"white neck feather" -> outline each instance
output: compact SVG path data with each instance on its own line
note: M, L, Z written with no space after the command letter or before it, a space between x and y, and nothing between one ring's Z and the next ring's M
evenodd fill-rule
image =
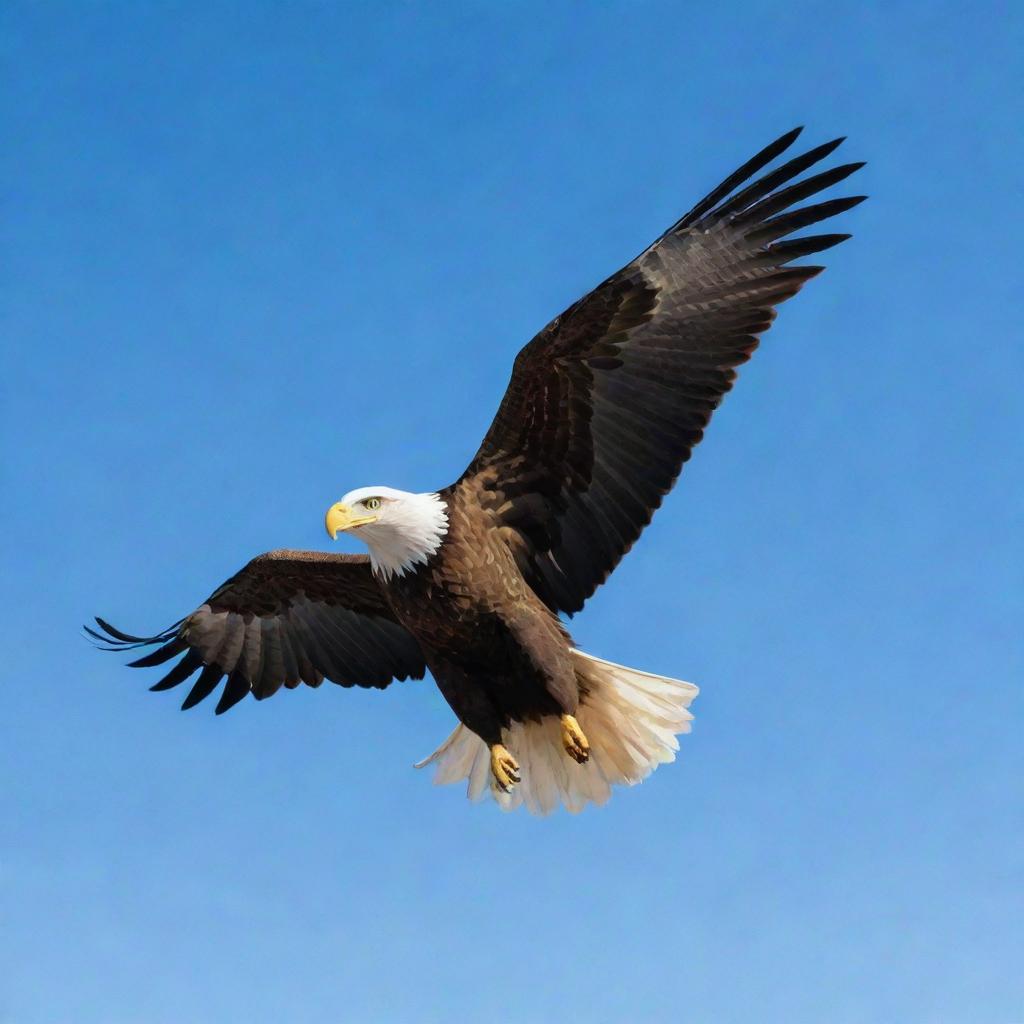
M387 581L392 575L401 576L418 565L426 562L438 549L448 531L448 518L446 506L437 493L410 494L405 492L399 500L387 503L385 514L379 522L368 524L358 531L368 548L373 571Z

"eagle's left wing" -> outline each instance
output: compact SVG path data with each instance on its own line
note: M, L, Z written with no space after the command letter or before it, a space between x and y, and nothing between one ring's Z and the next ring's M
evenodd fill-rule
M831 153L842 139L814 148L759 177L754 177L793 143L799 129L776 140L732 174L640 256L557 317L518 354L506 394L474 460L452 490L457 499L481 507L504 534L528 583L552 610L574 613L612 570L650 520L736 376L735 367L747 360L774 318L776 305L793 296L822 267L791 265L792 260L829 248L849 236L826 234L786 239L793 233L853 207L862 195L797 205L850 175L862 164L846 164L804 178L800 175Z
M88 634L117 652L157 645L157 649L130 663L131 667L153 667L183 655L166 676L150 688L157 691L170 689L201 671L182 706L186 710L210 695L225 675L228 679L215 710L221 714L251 692L259 700L274 694L282 685L294 689L301 681L316 688L325 678L342 686L385 688L394 679L421 678L425 671L424 657L416 639L396 620L372 572L368 556L281 550L258 556L216 590L198 609L161 633L147 638L129 635L96 618L102 633L86 627Z

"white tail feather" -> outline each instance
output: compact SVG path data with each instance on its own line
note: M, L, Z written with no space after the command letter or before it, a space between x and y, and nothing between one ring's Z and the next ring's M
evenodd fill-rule
M691 713L686 709L699 692L694 684L639 671L571 650L583 697L575 716L590 743L591 757L583 766L572 760L562 746L560 721L552 715L538 722L514 722L503 732L502 741L519 763L522 781L507 795L492 785L488 746L461 723L433 754L416 765L417 769L436 763L435 785L468 780L468 798L477 802L489 793L505 811L524 805L533 814L547 815L561 803L572 813L579 812L590 802L600 805L609 800L612 784L635 785L661 764L673 761L679 746L675 735L690 732Z

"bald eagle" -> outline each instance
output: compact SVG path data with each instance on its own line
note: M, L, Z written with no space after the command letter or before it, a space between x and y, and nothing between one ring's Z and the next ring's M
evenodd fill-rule
M367 544L368 557L282 549L256 557L187 616L155 636L132 636L99 619L90 634L112 651L156 647L129 664L149 668L179 659L152 690L168 690L196 676L182 706L191 709L226 679L215 710L220 715L250 693L260 700L301 683L386 688L393 680L420 679L428 668L460 724L420 766L434 763L437 782L467 781L471 799L491 795L506 810L524 805L534 814L606 802L613 784L636 784L678 751L677 734L688 732L696 686L607 662L577 650L560 616L576 613L632 546L673 484L723 397L783 303L824 268L792 262L845 241L847 234L790 235L858 205L863 195L803 203L863 166L853 162L805 176L844 140L833 140L759 175L798 138L797 128L766 147L721 183L640 255L550 322L517 356L506 393L474 459L456 482L433 493L411 493L380 485L351 490L325 513L329 536L348 530Z

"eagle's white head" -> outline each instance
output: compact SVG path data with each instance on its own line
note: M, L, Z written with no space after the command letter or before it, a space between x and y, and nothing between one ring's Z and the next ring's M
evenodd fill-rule
M327 531L333 540L339 531L352 530L368 546L373 571L386 579L393 575L401 576L418 564L424 563L439 548L448 529L448 517L445 503L437 493L412 493L382 486L360 488L350 492L327 510L325 521Z

